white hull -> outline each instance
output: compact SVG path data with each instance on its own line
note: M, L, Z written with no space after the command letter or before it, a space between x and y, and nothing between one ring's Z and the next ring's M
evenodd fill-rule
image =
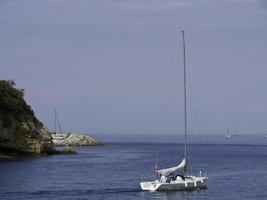
M185 180L180 179L178 180L172 181L169 183L160 182L159 180L148 182L142 182L140 183L142 190L149 191L171 191L186 190L203 189L207 188L207 177L199 177L193 176L189 176L185 178Z

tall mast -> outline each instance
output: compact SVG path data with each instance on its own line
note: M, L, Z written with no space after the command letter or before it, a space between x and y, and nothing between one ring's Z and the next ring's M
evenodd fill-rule
M187 167L187 135L187 131L188 133L187 126L187 88L186 71L186 64L185 47L185 36L183 28L181 29L183 44L183 63L184 79L184 131L185 135L184 148L184 158L186 162L186 164L184 168L184 172L186 175Z
M54 112L55 126L55 134L57 134L57 110L55 108Z

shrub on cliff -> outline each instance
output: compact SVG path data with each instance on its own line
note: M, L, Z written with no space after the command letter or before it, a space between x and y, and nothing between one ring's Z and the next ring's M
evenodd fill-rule
M17 127L23 123L24 122L26 123L30 121L34 123L35 126L42 126L42 124L34 115L34 113L30 106L25 102L24 97L24 91L23 89L19 89L15 87L15 82L12 80L0 80L0 130L4 128Z

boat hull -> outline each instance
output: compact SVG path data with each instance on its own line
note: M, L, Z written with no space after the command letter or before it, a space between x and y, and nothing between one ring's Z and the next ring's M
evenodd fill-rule
M207 177L197 177L191 176L190 178L186 178L185 180L172 181L169 183L164 183L157 180L156 181L146 182L141 182L140 185L143 191L173 191L186 190L203 189L207 188Z

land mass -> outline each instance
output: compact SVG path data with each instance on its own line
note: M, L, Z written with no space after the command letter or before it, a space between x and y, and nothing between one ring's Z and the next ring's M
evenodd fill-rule
M8 158L24 156L36 156L54 154L63 153L65 152L60 152L55 149L55 143L54 145L52 134L46 126L36 118L33 110L30 105L28 105L24 99L24 90L15 87L15 82L8 80L0 80L0 158ZM69 139L76 138L76 139L72 141L78 141L79 138L83 138L82 135L78 135L78 137L73 137L72 133ZM95 145L93 138L88 145ZM80 140L84 142L84 139Z

